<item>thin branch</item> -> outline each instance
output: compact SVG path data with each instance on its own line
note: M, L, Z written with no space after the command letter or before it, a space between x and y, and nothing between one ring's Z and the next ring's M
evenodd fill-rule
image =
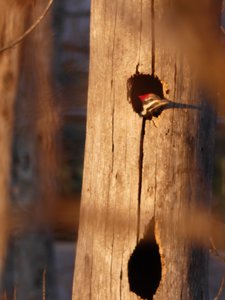
M222 261L225 266L225 258L221 255L220 254L217 249L213 240L211 236L209 239L211 247L210 252L215 256ZM215 300L219 300L222 294L225 284L225 277L223 277L221 281L221 283L217 294L215 298L213 299Z
M222 33L225 34L225 30L223 26L221 24L220 28Z
M212 238L209 239L211 246L210 252L215 256L222 261L225 266L225 257L222 256L218 251L216 247Z
M42 279L43 283L41 284L43 284L42 291L42 300L46 300L46 269L43 270Z
M221 12L223 13L225 9L225 1L222 1L222 11Z
M17 293L16 286L14 287L13 296L13 300L16 300L17 298Z
M214 299L215 300L219 300L222 294L225 284L225 277L223 277L221 282L220 287L216 296Z
M53 2L53 0L49 0L49 1L44 11L41 15L24 33L25 34L23 34L13 42L2 48L0 48L0 53L1 53L17 45L18 44L26 37L36 28L46 15L48 12Z

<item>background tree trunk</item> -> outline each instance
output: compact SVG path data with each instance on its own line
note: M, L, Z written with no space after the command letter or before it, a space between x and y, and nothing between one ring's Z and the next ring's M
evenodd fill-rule
M14 121L14 103L16 95L18 75L19 63L18 59L19 55L20 47L16 49L12 49L6 52L0 54L0 95L1 100L0 109L0 183L0 217L1 221L0 232L1 239L0 240L0 273L1 275L5 253L6 245L8 237L8 218L9 194L9 188L11 168L11 156L12 136L12 132ZM1 0L0 5L0 48L11 42L21 31L24 25L24 21L23 16L20 16L18 7L10 8L6 5L5 1Z
M35 30L21 42L21 53L16 62L19 67L20 76L18 80L17 98L15 108L15 123L13 155L12 202L13 211L20 216L18 225L10 242L10 247L8 255L8 263L5 278L5 286L8 297L12 297L13 289L17 288L17 299L42 299L43 285L43 272L46 271L46 299L57 299L54 280L53 259L53 239L49 229L52 205L56 200L56 147L55 143L56 133L59 125L52 81L51 48L51 18L49 13ZM46 0L35 2L31 1L23 4L17 13L24 22L20 32L11 37L11 41L18 37L41 16L46 6ZM18 25L13 23L15 28Z
M189 213L196 205L201 204L204 208L209 206L212 169L212 157L214 130L214 116L207 101L200 94L198 85L184 56L179 53L177 46L169 42L173 36L163 34L162 25L168 15L169 1L156 0L128 1L93 1L91 13L91 45L87 128L83 188L73 294L73 299L137 299L137 294L144 299L151 299L154 292L145 291L142 283L137 289L135 281L147 281L147 287L151 290L157 289L154 299L158 300L173 299L208 299L207 284L207 251L189 240L186 234L181 235L179 230L183 225L185 215L190 223L195 221ZM178 103L194 105L199 109L170 108L162 112L157 128L151 121L141 119L127 102L126 85L127 81L135 72L139 64L139 72L152 73L168 83L169 91L168 98ZM141 265L148 266L149 271L143 278L140 269ZM154 265L160 252L161 265ZM131 259L135 263L135 268L131 268ZM162 267L162 278L157 279Z

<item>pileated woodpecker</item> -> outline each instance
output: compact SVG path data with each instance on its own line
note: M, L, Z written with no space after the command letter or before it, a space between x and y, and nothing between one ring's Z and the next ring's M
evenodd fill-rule
M138 96L142 104L142 110L139 114L139 115L148 119L151 119L154 115L154 117L158 117L164 108L170 104L170 101L166 99L161 99L158 95L151 93L147 93L149 94L146 94Z

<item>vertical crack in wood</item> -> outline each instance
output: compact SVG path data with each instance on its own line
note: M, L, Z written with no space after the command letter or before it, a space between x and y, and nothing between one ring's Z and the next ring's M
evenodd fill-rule
M175 61L174 68L174 100L175 102L176 91L177 77L177 65Z
M138 67L140 63L141 49L142 33L142 25L143 27L142 18L142 9L143 3L142 5L142 0L141 1L141 12L140 25L140 29L139 44L139 48L138 63L136 69L136 73L138 73Z
M124 300L122 298L122 285L123 271L123 255L122 253L122 257L120 271L120 284L119 289L120 287L120 300Z
M89 299L91 300L92 298L92 284L90 284L89 293ZM91 271L90 282L92 282L92 268Z
M140 216L141 200L142 182L143 163L143 158L144 154L143 150L145 131L145 127L146 121L144 118L142 121L142 125L140 137L140 141L139 156L139 176L138 193L138 207L137 224L137 244L139 240L140 228Z
M110 268L110 294L112 295L113 286L112 285L113 272L112 272L113 256L114 240L114 223L113 225L113 235L111 249L112 247L111 251L111 255Z
M112 56L111 75L111 91L112 111L112 117L111 122L112 130L111 135L112 133L111 140L111 149L112 153L111 164L111 174L113 174L114 170L114 140L115 112L115 98L114 79L114 63L115 43L116 34L117 16L117 7L118 2L116 1L115 15L114 22L113 34L112 49ZM115 238L114 234L114 230L115 220L113 216L112 233L112 242L111 247L110 276L110 293L112 296L112 288L113 290L112 284L113 272L112 272L114 243L114 238ZM110 184L111 186L111 179L109 179ZM113 211L115 211L115 207L114 206Z
M112 150L111 148L112 154L111 170L111 173L113 173L114 169L114 120L115 106L115 102L114 104L115 98L113 94L112 114L112 122L111 120L112 124L111 122L112 130L112 142L111 140L112 146Z
M169 169L171 169L170 165L172 161L172 155L173 143L174 127L173 128L174 124L174 108L172 112L171 123L170 138L169 155ZM175 62L174 67L174 88L173 97L175 103L176 101L176 92L177 76L177 65Z
M155 17L154 4L154 0L151 0L151 29L152 45L152 67L151 65L152 69L152 74L155 74Z
M122 300L122 270L121 268L120 275L120 300Z
M112 129L112 158L111 173L113 173L114 167L114 122L115 104L115 99L114 82L114 61L115 43L116 34L117 16L117 1L116 3L115 14L114 25L113 34L112 51L112 57L111 74L111 84L112 102L112 125L111 123Z
M158 133L157 131L156 146L156 155L155 166L155 170L154 179L155 183L154 192L155 190L154 197L154 218L155 216L156 200L157 198L156 196L157 192L156 194L157 188L157 169L158 155L157 156L158 150Z

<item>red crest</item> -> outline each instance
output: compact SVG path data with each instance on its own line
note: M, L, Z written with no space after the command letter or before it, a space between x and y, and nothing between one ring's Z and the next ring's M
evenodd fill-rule
M137 97L143 102L146 101L146 100L151 98L151 95L154 95L150 93L146 93L148 94L144 94Z

